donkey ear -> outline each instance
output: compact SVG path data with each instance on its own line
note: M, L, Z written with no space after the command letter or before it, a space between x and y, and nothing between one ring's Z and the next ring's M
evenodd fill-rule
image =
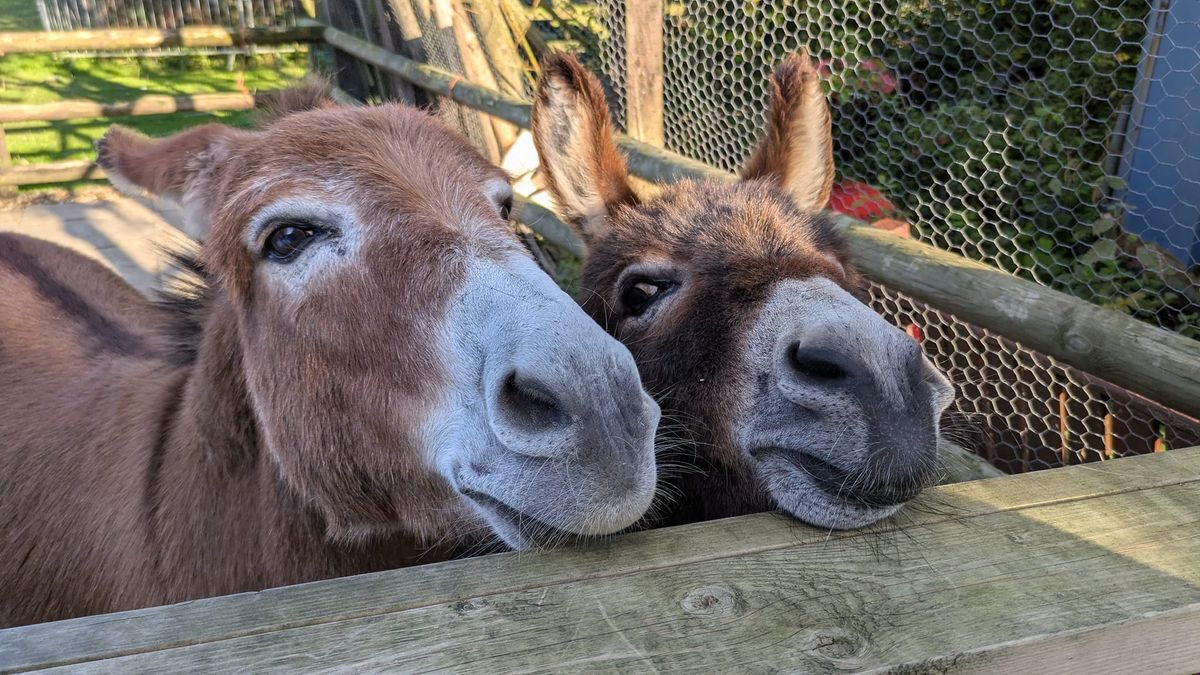
M198 238L206 233L210 225L209 190L216 170L228 155L229 143L237 131L219 124L206 124L160 139L153 139L126 128L114 125L96 144L98 165L104 170L112 184L124 193L137 194L144 191L179 204L184 210L189 234Z
M637 203L629 183L625 162L615 143L611 119L600 82L571 55L557 52L542 62L542 72L532 112L532 127L535 145L557 204L559 215L577 227L586 243L604 236L608 228L608 217L617 205Z
M765 135L741 172L742 179L765 179L773 181L790 194L801 209L816 210L825 208L829 200L835 173L832 149L831 119L827 100L820 88L819 75L806 52L786 57L778 66L770 79L771 96Z

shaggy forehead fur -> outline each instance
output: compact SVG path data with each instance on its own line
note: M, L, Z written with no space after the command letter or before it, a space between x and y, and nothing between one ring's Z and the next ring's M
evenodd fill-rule
M583 273L584 308L627 345L637 358L646 388L661 398L664 409L680 409L705 423L703 432L717 442L708 448L705 458L730 474L730 480L752 481L723 421L735 400L745 374L731 354L740 354L745 334L774 284L781 280L827 277L853 293L861 292L861 279L849 265L843 242L825 215L799 210L793 201L767 181L751 180L732 184L686 181L667 187L658 197L640 205L619 207L611 217L611 229L593 245ZM628 321L613 309L621 290L615 287L623 270L642 261L669 269L681 284L678 294L664 312L645 324ZM739 492L748 496L756 492L748 488Z
M688 276L682 292L689 296L701 295L701 289L731 294L730 300L748 304L762 299L771 283L788 278L828 277L851 292L858 292L862 282L849 266L842 240L824 214L800 211L789 198L767 182L755 180L726 185L708 182L683 181L665 189L657 198L634 207L622 207L613 215L611 230L594 246L584 271L586 287L601 292L611 291L623 269L639 261L662 262ZM671 312L679 315L686 310L677 305ZM657 321L654 330L667 330Z
M490 181L507 181L504 172L486 162L464 138L452 132L439 120L405 105L388 105L370 108L335 108L316 110L289 116L255 134L231 137L229 161L213 191L214 202L223 205L215 214L211 250L205 257L239 260L225 283L244 289L255 261L244 249L237 227L263 206L287 195L297 194L346 202L357 211L362 223L381 223L413 230L407 240L428 242L432 248L456 245L462 253L488 255L519 249L478 187ZM327 133L331 127L340 130L337 134Z

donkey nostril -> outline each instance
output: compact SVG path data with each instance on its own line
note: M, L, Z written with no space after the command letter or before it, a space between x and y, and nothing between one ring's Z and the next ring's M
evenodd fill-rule
M558 399L544 382L513 371L505 379L499 395L499 407L509 424L526 432L536 432L551 428L565 426L569 421L569 417L563 409Z
M790 366L799 374L809 379L832 384L847 380L850 376L850 371L841 363L841 359L830 350L818 348L805 348L798 345L790 351Z

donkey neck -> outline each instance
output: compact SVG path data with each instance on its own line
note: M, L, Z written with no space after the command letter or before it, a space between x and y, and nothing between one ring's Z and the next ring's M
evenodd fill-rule
M261 437L244 376L243 355L234 308L225 295L216 290L204 317L194 359L165 398L159 447L152 455L146 485L149 549L154 557L153 564L169 587L179 588L185 598L231 593L412 564L422 556L422 547L413 538L398 534L352 543L330 541L322 516L285 484ZM431 561L447 557L431 551L426 553Z

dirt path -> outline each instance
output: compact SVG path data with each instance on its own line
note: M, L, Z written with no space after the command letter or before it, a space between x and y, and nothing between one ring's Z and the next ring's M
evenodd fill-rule
M114 193L84 196L84 201L71 201L55 203L24 203L11 201L0 204L0 231L15 232L48 240L97 259L121 275L145 294L160 281L163 268L162 247L178 246L186 240L178 226L181 221L177 212L145 199L119 196Z

